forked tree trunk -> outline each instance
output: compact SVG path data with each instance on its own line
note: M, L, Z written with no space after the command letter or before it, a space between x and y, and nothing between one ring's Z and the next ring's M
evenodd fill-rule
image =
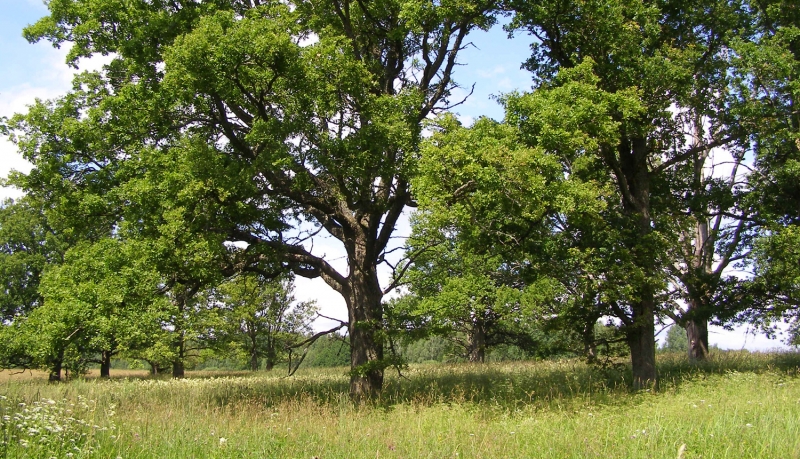
M100 378L110 378L110 372L112 352L110 351L101 351L101 355Z
M709 219L705 216L709 211L706 205L701 208L693 211L696 221L693 235L687 235L685 239L695 241L689 264L688 279L684 283L689 295L688 304L688 317L684 324L688 343L688 357L690 361L706 360L708 353L708 304L712 295L709 291L709 285L718 285L719 277L715 275L713 266L716 241L718 239L717 232L711 230ZM706 190L705 163L709 153L704 152L697 155L694 161L694 192L699 194ZM694 121L695 131L695 145L699 145L703 136L702 122L699 118Z
M383 328L382 293L374 265L369 269L361 269L354 267L348 277L349 282L343 289L343 295L347 303L349 314L349 326L351 357L351 370L350 395L355 400L363 400L375 398L379 395L382 388L384 376L382 326Z

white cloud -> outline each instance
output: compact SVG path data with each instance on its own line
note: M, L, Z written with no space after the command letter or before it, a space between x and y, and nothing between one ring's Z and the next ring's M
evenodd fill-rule
M38 43L31 46L31 54L37 57L30 62L30 81L19 85L4 87L0 87L0 117L10 117L17 113L25 113L28 109L37 99L44 100L54 99L64 94L70 89L74 75L80 72L99 70L114 57L112 56L99 56L79 62L79 69L72 69L64 63L70 47L66 46L59 49L54 48L47 43ZM33 166L19 154L17 147L5 138L0 138L0 177L6 178L11 170L28 173ZM9 188L0 188L0 198L12 197L16 198L22 194L18 190Z
M503 65L499 65L489 70L485 70L483 69L475 71L477 75L482 78L493 78L506 72L506 70Z
M517 87L512 81L511 78L505 77L507 78L503 78L496 83L496 87L501 90L505 92L508 92L518 88Z
M457 118L460 123L464 126L469 127L473 125L475 120L474 117L467 115L463 115L457 114Z
M719 327L709 326L709 345L715 345L722 349L730 349L734 350L745 349L753 351L766 351L779 350L784 351L792 349L782 342L782 338L771 339L761 334L755 334L748 326L739 326L730 331Z

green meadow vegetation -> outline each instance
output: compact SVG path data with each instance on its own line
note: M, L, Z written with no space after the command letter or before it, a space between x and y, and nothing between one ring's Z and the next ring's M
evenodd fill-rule
M52 385L40 379L8 380L2 383L2 458L314 458L576 458L580 457L675 458L795 458L800 454L800 355L789 353L769 354L727 351L714 353L709 361L688 365L684 354L666 353L658 355L661 386L658 391L630 391L630 369L623 366L597 367L573 359L506 363L413 365L399 375L389 373L380 398L358 405L349 398L347 368L301 369L290 379L277 372L240 375L202 373L182 379L137 378L79 379Z
M745 326L797 345L800 335L800 8L791 0L48 0L48 14L22 31L27 40L68 48L67 64L80 68L88 57L107 56L101 70L76 73L71 90L51 100L32 100L25 113L0 118L0 131L33 166L29 173L14 172L0 182L21 189L23 198L0 202L0 369L32 373L2 378L2 458L217 458L484 457L792 458L800 455L798 355L718 351L709 342L709 326ZM476 115L468 125L455 111L469 92L464 51L494 26L531 50L526 60L502 64L531 72L523 90L497 95L503 120ZM315 280L302 296L325 283L346 307L333 318L328 298L301 302L294 289L297 278ZM657 349L657 329L672 325L665 349Z

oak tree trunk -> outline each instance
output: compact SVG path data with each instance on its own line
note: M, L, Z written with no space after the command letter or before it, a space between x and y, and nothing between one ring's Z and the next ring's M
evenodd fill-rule
M351 397L356 400L372 399L378 396L382 388L384 376L383 359L383 341L382 337L383 315L381 300L383 296L374 265L364 270L362 266L353 268L348 278L348 283L343 290L349 313L349 326L351 357L351 370L350 393Z
M685 328L688 340L688 358L692 361L702 361L707 359L708 355L708 324L706 320L698 319L693 319L686 322Z
M172 378L185 378L186 339L185 320L184 315L186 311L187 303L197 290L197 288L182 286L176 293L173 302L177 311L176 318L174 325L175 329L174 331L175 335L174 344L177 355L172 363Z
M634 390L657 388L657 375L655 361L655 315L654 304L652 297L645 301L641 301L633 305L633 324L627 329L627 338L630 349L633 381Z
M636 300L632 301L630 322L626 329L627 338L630 349L634 389L653 388L657 387L657 376L655 360L655 297L650 278L657 268L652 250L646 246L653 230L650 201L650 177L647 141L644 137L623 138L618 149L620 162L618 181L623 197L623 210L636 224L635 236L627 244L634 257L636 268L640 270L645 277L640 284L635 286Z
M50 371L48 377L48 382L57 382L61 381L62 361L61 359L57 359L51 366Z
M486 340L485 331L481 322L475 324L469 333L468 342L468 357L470 362L477 363L483 363L485 359Z
M250 361L250 370L254 372L258 370L259 366L259 358L257 352L251 352ZM266 365L269 367L269 363ZM271 368L266 368L269 370Z
M172 365L172 378L181 378L185 377L185 368L184 363L182 357L181 359L175 360Z
M110 372L112 352L105 350L101 352L101 356L100 377L103 378L110 378Z
M274 367L277 362L277 353L275 348L276 344L274 338L271 336L268 337L265 359L265 363L266 371L271 371Z
M250 364L250 370L254 372L258 370L259 366L259 357L257 343L257 335L255 331L255 327L250 327L248 334L250 342L249 344Z
M176 331L178 336L176 340L177 354L176 358L172 363L172 378L185 378L185 348L186 344L185 339L185 335L183 331Z
M595 329L594 331L596 321L587 322L584 326L582 335L584 347L584 353L587 363L591 364L597 362L597 360Z

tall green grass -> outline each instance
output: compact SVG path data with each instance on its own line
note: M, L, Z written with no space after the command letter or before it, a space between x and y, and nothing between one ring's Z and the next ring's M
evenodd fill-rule
M595 457L671 458L682 457L740 457L800 458L800 357L796 354L720 353L703 365L689 365L683 355L659 355L661 385L658 391L630 392L629 370L623 366L595 368L574 360L477 365L414 365L401 375L388 374L382 398L365 405L354 405L347 396L348 380L346 369L302 370L290 379L278 374L194 377L176 381L159 379L77 380L61 385L35 381L6 382L0 388L2 411L11 417L39 402L65 407L80 400L96 408L71 414L73 418L92 417L69 435L78 435L77 448L58 450L28 441L25 447L20 442L27 433L12 422L3 422L4 446L0 447L0 457L221 458L321 458L388 457L406 458Z

